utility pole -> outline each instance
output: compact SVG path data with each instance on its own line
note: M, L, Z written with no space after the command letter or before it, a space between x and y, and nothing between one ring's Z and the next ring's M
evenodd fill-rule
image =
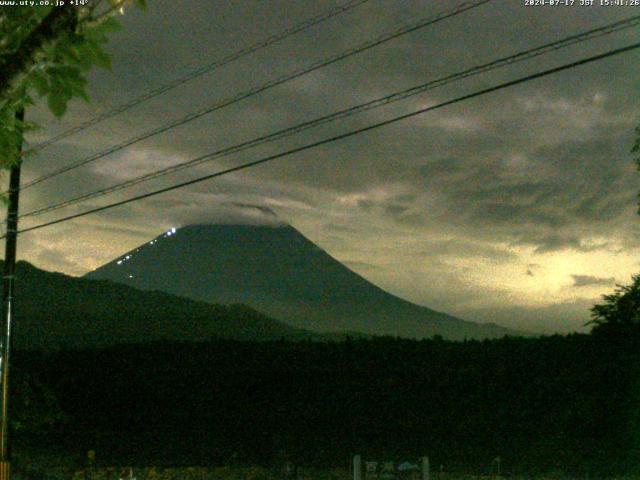
M11 339L11 324L13 312L14 286L17 243L18 211L19 200L22 141L22 135L16 149L18 156L12 166L10 172L10 182L7 215L7 227L5 243L4 269L3 273L2 334L0 364L0 380L1 384L0 401L0 480L10 480L10 457L8 429L9 415L8 403L9 399L9 366ZM20 109L16 114L16 119L20 121L24 120L24 110Z

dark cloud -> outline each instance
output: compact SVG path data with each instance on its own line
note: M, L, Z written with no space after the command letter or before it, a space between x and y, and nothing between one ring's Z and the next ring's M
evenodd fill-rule
M409 207L407 206L402 205L398 204L392 204L385 207L385 211L388 215L392 216L397 217L401 216L409 210Z
M357 205L358 203L358 207L365 211L368 211L372 209L376 204L374 201L365 199L361 199L363 200L358 200Z
M423 165L418 166L416 170L420 177L429 185L434 185L448 177L461 173L464 168L462 160L453 158L437 158Z
M462 258L484 258L491 261L500 262L512 261L518 258L516 254L506 249L497 247L490 244L481 243L470 240L452 239L437 241L425 241L426 247L422 254L432 257L440 257L444 256Z
M595 247L584 245L581 239L575 236L552 233L549 233L542 236L530 238L522 241L527 244L532 244L536 246L535 251L537 253L545 253L569 249L571 250L587 252L595 249Z
M573 287L598 286L609 286L615 284L615 278L612 277L606 278L599 277L587 275L575 275L571 275L573 282Z
M536 272L542 267L538 264L534 263L531 263L527 265L526 274L527 276L531 276L531 277L535 276L535 272Z
M273 209L260 205L249 204L237 202L232 202L231 205L239 209L258 212L263 215L270 218L276 218L277 216Z
M469 160L437 159L417 168L419 178L427 183L428 192L436 195L435 202L441 206L439 218L443 224L455 216L461 216L468 229L489 230L494 236L498 228L503 238L510 237L512 242L533 245L538 253L567 249L587 251L603 247L602 243L594 247L589 239L593 236L610 236L612 224L630 219L630 209L638 189L635 170L625 149L625 140L606 134L601 140L585 139L582 143L574 141L521 154L503 154L482 163Z
M408 213L413 205L415 205L416 196L412 194L402 194L398 195L390 195L385 198L378 199L364 198L358 199L356 203L359 208L365 212L373 212L390 217L394 219L400 219Z

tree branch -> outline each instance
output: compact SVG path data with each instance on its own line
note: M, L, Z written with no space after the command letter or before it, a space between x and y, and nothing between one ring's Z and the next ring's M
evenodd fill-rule
M13 82L17 76L26 71L35 61L35 57L45 44L57 38L62 34L75 31L77 24L77 9L73 7L54 7L35 29L24 40L15 52L0 59L0 97L9 91Z

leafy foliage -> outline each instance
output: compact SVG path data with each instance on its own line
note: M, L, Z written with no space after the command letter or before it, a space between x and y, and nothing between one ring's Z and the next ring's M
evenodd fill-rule
M114 18L114 14L130 4L132 0L109 0L105 5L101 0L97 0L84 7L43 7L17 6L0 10L0 65L19 60L24 67L9 83L0 87L0 168L9 168L16 161L20 160L18 149L23 131L35 128L34 124L16 119L16 112L34 103L34 95L45 99L51 112L58 117L64 114L71 99L78 96L88 102L86 74L95 66L110 69L111 59L104 48L110 34L120 28L120 23ZM72 18L69 23L56 23L52 20L54 9L68 9L64 14ZM135 4L142 9L146 6L146 0L136 0ZM23 51L30 52L34 50L28 59L24 57ZM39 48L26 49L25 45L35 45ZM42 27L48 22L52 22L48 30Z
M119 465L183 466L188 465L283 465L285 459L303 467L347 466L353 453L360 453L364 459L406 461L428 454L434 466L444 465L447 471L488 472L493 458L500 454L504 471L534 473L551 472L593 473L596 477L640 470L640 457L635 454L634 433L639 425L634 419L639 399L640 341L621 345L602 336L574 335L532 339L505 338L500 340L460 342L382 338L331 343L313 342L245 342L222 340L195 343L173 342L115 346L105 349L37 354L17 351L15 365L29 365L29 371L41 372L70 418L62 434L65 447L83 458L89 449L96 450L96 467Z
M33 374L20 373L13 382L13 388L15 396L12 406L12 429L18 432L45 434L66 420L67 416L63 413L58 404L58 400L50 388Z
M636 135L636 139L634 144L631 150L631 153L638 155L635 159L636 164L638 168L639 171L640 169L640 126L639 126L635 128ZM640 193L639 196L639 207L638 212L640 215Z
M632 277L632 284L625 286L619 286L613 294L605 295L603 298L604 302L591 308L592 316L592 321L589 323L594 324L594 333L605 332L623 331L627 333L637 330L640 325L640 275L636 275Z

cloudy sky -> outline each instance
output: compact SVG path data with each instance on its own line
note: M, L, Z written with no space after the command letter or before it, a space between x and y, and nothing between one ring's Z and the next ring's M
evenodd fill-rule
M406 299L467 319L544 332L582 330L592 303L640 270L640 245L636 197L640 186L630 150L638 119L638 53L632 52L474 99L290 157L147 200L22 235L18 255L42 268L82 275L169 228L196 222L261 221L259 210L238 205L266 206L340 261L378 285ZM497 0L405 36L255 96L23 192L21 208L24 212L100 188L384 95L620 19L640 14L640 7L598 6L525 6L525 0ZM197 68L345 2L334 0L150 0L146 14L131 10L121 17L125 29L115 34L110 45L114 70L94 72L90 78L92 104L74 103L63 120L55 120L41 105L27 113L43 127L28 139L36 143ZM48 148L28 159L23 175L25 181L334 54L413 21L455 7L454 0L371 0L353 10L208 74ZM307 143L460 96L505 81L638 41L637 27L437 89L406 100L111 195L44 216L24 219L22 228Z

